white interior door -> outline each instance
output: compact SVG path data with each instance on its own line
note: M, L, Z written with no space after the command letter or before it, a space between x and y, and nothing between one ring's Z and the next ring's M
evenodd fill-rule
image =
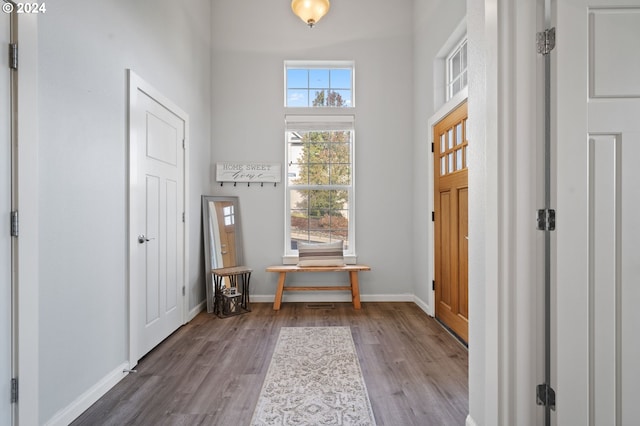
M138 310L131 318L135 321L137 340L133 343L137 346L136 355L130 360L134 363L184 323L184 297L183 293L184 281L184 162L185 118L184 114L136 76L132 74L130 98L130 132L131 222L130 227L132 312Z
M640 0L561 0L554 3L557 44L552 57L555 75L556 111L555 115L557 158L557 201L556 314L556 395L557 409L554 420L557 425L640 425L640 308L640 223L637 219L640 209Z
M8 61L8 55L5 50L5 54L0 55L2 59L0 67L0 222L5 226L0 233L0 371L0 425L11 425L11 387L12 325L11 238L8 226L10 222L11 202L11 125L10 71ZM2 13L0 17L0 45L3 49L7 49L10 39L10 14Z

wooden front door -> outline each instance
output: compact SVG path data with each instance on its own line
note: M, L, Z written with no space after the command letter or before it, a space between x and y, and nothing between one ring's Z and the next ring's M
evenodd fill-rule
M435 125L434 130L434 178L435 188L434 192L435 264L435 313L437 318L466 342L468 338L468 187L466 126L467 120L467 103L465 102Z

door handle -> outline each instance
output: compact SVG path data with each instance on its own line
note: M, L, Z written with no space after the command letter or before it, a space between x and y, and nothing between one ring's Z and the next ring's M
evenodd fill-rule
M469 237L468 236L464 236L465 239L468 240L469 240Z
M147 237L143 234L142 234L138 236L138 243L142 244L151 240L153 240L156 238L145 238Z

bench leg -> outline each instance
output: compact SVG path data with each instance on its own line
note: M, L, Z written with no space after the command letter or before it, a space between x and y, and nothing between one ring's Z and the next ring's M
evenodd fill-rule
M279 277L276 294L275 297L273 308L273 310L279 310L281 304L286 276L286 272L280 272Z
M355 309L361 309L360 298L359 288L358 275L358 271L349 271L351 289L352 293L352 301Z

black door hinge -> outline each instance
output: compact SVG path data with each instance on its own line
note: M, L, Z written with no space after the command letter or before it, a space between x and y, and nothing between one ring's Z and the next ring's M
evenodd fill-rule
M436 212L432 211L432 221L435 221L435 213Z
M18 379L16 378L12 378L11 381L11 403L17 403L18 401Z
M432 280L432 290L435 291L435 280Z
M16 43L10 43L9 46L9 68L13 70L17 70L18 68L18 47Z
M543 55L547 55L554 49L555 45L555 28L551 28L541 32L536 33L537 39L537 53Z
M555 411L556 406L556 402L555 391L547 384L541 384L537 386L536 391L537 401L537 405L548 407Z
M10 235L13 237L18 237L19 233L19 223L18 212L16 211L12 211L11 214Z
M541 209L537 211L537 216L536 220L537 224L537 230L550 231L555 230L556 224L556 217L555 210L551 209Z

